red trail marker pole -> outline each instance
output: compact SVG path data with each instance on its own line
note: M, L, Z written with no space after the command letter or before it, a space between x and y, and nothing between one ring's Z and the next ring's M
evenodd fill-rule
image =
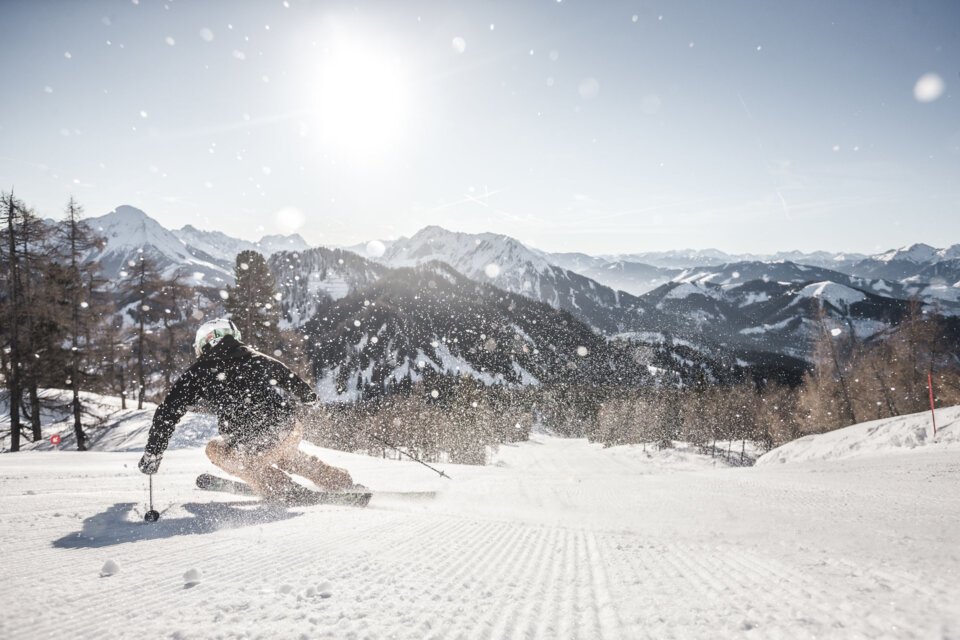
M936 425L935 416L934 396L932 386L932 372L928 372L928 385L931 414L933 426L933 434L935 438L937 431Z

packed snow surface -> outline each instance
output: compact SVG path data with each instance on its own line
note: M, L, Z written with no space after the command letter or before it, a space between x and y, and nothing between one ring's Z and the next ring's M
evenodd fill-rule
M198 446L169 451L154 481L154 506L163 515L154 525L143 522L148 480L136 470L139 451L103 452L34 451L0 456L0 552L3 558L0 598L17 605L0 618L0 638L527 638L955 638L960 636L960 552L958 545L960 451L929 445L911 453L744 468L714 467L711 458L683 451L645 452L639 447L606 448L580 440L534 435L531 441L500 448L494 464L486 467L440 465L454 480L442 479L414 463L373 458L302 445L331 463L348 468L356 480L377 490L437 490L434 501L375 497L367 509L327 506L286 509L266 506L253 499L201 491L193 486L197 473L215 471ZM123 571L103 572L108 563Z

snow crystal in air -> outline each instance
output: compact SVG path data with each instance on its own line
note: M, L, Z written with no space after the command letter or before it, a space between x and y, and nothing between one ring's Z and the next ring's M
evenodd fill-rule
M377 336L373 336L370 340L371 343L374 344L378 343L378 339L379 340Z
M353 324L354 324L355 327L359 327L361 326L361 322L359 320L355 320Z
M89 303L85 301L81 302L80 307L84 309L85 309L89 307Z
M246 59L246 57L245 53L239 50L233 50L232 55L235 59L242 61Z
M639 19L639 17L637 14L633 14L631 20L632 18L632 22L636 23Z
M272 173L272 169L268 166L263 166L261 169L263 174L265 175L269 175Z
M937 99L943 94L945 87L944 81L939 74L930 72L923 75L918 79L914 87L914 96L917 101L922 102L931 102Z
M439 397L439 391L436 389L435 389L431 391L431 397L436 399L437 398Z
M655 94L648 94L643 97L640 102L640 111L646 115L654 115L660 110L662 102L660 97Z
M240 266L240 269L244 271L249 270L249 264L245 262L241 262L239 266Z
M141 110L139 113L140 117L145 119L148 117L148 113L144 110Z
M588 349L584 346L579 346L577 349L577 355L581 357L586 357L589 353Z
M275 349L273 353L274 356L279 358L280 357L282 356L282 351L279 349Z
M219 293L221 299L226 300L229 298L229 293L225 290L220 290Z
M842 333L842 329L838 328L835 328L830 331L831 335L835 337L840 335Z
M72 54L68 51L67 51L63 53L64 57L64 58L69 60L70 59L72 58Z
M117 562L112 559L108 559L101 568L100 573L100 577L106 577L114 575L120 571L120 567Z
M45 93L51 94L53 93L53 89L52 87L48 85L49 86L44 86L44 89L43 89Z
M490 31L494 31L495 29L495 24L493 23L492 22L489 26Z
M174 38L170 36L166 36L164 40L165 43L169 46L174 46L175 42Z
M366 246L366 252L369 258L377 258L384 255L386 248L383 242L376 240L369 241Z
M279 293L274 294L274 299L277 301L281 301L282 299L282 294L278 292Z
M578 87L578 92L581 98L588 100L596 98L600 89L599 83L595 78L589 77L581 80Z
M457 36L452 39L451 47L459 54L465 53L466 42L463 37Z
M493 263L487 264L484 270L487 277L492 279L497 278L501 270L498 264Z
M555 81L553 77L551 76L546 79L546 83L548 87L550 87L554 86Z
M559 51L554 49L550 51L548 55L549 59L553 62L555 62L559 59L560 53L559 55Z
M740 273L737 271L735 271L731 274L733 279L739 279L740 277Z
M189 587L193 586L197 584L201 581L202 576L201 572L197 569L191 568L184 573L183 577L185 586Z
M205 27L199 30L199 34L202 39L207 42L211 42L214 38L214 34L210 28Z
M832 151L837 152L839 152L841 148L840 145L835 144L835 145L832 146Z
M275 214L277 224L287 233L292 233L301 227L305 220L305 216L299 209L292 207L284 207Z

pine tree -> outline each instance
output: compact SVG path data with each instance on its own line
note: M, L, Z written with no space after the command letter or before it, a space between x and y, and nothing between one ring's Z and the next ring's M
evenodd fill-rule
M239 329L244 342L259 350L272 355L281 347L279 322L280 314L279 304L275 290L275 281L263 256L257 252L247 250L237 255L235 271L236 286L228 288L228 296L225 306L233 321Z
M142 410L146 392L148 362L153 333L149 327L160 319L160 309L155 299L163 284L154 260L141 253L131 268L122 284L124 299L136 303L131 313L136 322L135 350L136 354L136 371L138 388L137 397L137 408Z
M69 384L72 394L72 411L74 418L74 430L78 450L86 451L86 437L81 424L82 407L79 394L82 381L88 375L84 369L84 357L90 346L91 326L95 321L90 310L90 303L96 283L94 276L97 264L83 262L86 254L98 244L98 237L82 218L83 209L71 196L66 209L66 217L58 226L59 245L66 272L63 284L62 298L69 316L68 323L71 355L70 359Z
M21 325L24 309L24 303L20 255L18 245L18 234L24 206L22 202L16 199L12 192L0 194L0 214L2 218L6 253L4 257L6 280L3 320L9 334L4 337L9 345L8 370L6 380L9 393L11 440L10 451L14 452L19 451L21 434L20 407L22 394L21 359L22 336Z
M183 274L178 270L171 278L158 281L159 286L154 300L163 328L164 337L161 341L159 363L163 376L166 391L171 388L173 376L182 369L192 351L187 345L190 345L189 332L186 322L191 310L192 298L192 289L183 282Z

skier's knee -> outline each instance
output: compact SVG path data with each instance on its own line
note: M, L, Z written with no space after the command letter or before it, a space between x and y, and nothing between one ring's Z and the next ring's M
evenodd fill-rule
M223 453L222 442L217 439L215 439L208 442L205 448L206 455L212 462L217 463L222 459Z

